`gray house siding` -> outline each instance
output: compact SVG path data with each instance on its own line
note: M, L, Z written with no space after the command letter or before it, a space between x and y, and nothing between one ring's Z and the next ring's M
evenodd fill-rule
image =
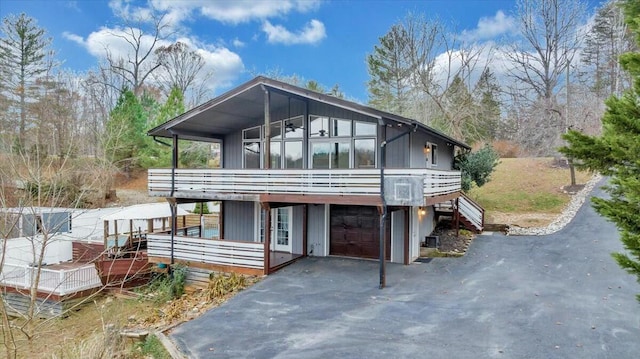
M292 242L292 253L297 254L303 254L303 224L304 206L298 205L300 206L292 206L292 234L291 238Z
M434 213L434 206L426 207L426 215L419 215L419 221L418 238L420 242L424 241L425 237L431 234L435 228Z
M230 169L239 169L243 167L242 162L242 132L237 132L224 137L222 148L222 156L223 160L222 167Z
M316 205L312 204L308 206L308 212L307 237L308 241L307 246L308 254L315 256L326 256L327 254L325 250L327 241L326 237L328 236L326 229L325 210L325 205Z
M422 132L411 133L410 164L410 168L431 168L435 169L448 170L452 169L454 154L454 146L449 146L446 141L427 134ZM428 162L424 153L424 147L427 142L437 145L438 157L437 166L431 166L431 161Z
M391 213L391 261L395 263L404 263L404 221L405 211L399 210Z
M391 142L386 147L386 168L405 168L409 167L409 147L410 139L409 134ZM406 127L397 128L395 127L386 127L386 138L390 139L406 131Z
M224 211L223 215L224 225L224 232L222 238L228 240L247 241L251 242L255 240L255 207L254 202L236 201L224 201Z

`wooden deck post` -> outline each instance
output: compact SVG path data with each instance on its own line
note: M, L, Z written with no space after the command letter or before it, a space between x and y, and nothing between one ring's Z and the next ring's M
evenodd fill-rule
M224 239L224 205L225 201L220 201L219 204L218 228L218 230L219 235L218 236L220 240Z
M147 233L153 233L154 228L153 227L153 219L148 219L147 222Z
M108 248L109 227L109 222L108 220L104 220L104 225L103 223L104 229L103 227L104 233L104 243L103 254L105 253Z

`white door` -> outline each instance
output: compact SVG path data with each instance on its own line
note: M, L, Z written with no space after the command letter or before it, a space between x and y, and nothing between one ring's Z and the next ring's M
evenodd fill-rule
M271 249L277 251L291 253L292 251L291 237L292 229L292 207L284 207L280 208L272 209L271 218L272 216Z

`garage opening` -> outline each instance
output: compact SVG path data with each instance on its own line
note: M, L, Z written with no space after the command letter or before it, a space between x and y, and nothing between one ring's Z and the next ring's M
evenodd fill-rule
M372 206L356 206L332 205L330 209L330 255L378 259L380 254L379 239L379 214L377 208ZM391 249L389 223L387 220L386 231L386 259L390 261Z

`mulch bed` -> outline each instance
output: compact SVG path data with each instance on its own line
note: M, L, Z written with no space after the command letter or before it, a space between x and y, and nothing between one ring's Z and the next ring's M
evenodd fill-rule
M475 238L475 234L471 232L463 230L460 230L458 236L456 236L455 230L451 229L450 223L442 222L437 226L432 235L439 237L439 245L438 249L421 247L421 257L435 257L458 256L464 255L471 241Z

